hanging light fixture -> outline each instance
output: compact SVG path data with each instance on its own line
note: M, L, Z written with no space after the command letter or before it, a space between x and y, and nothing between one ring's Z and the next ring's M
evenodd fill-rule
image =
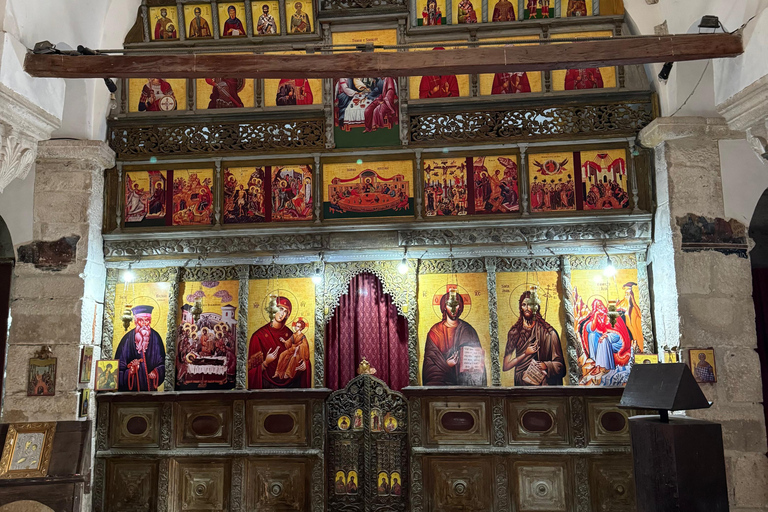
M323 257L322 253L319 253L319 261L311 278L314 284L317 285L321 284L323 281Z
M278 311L277 302L277 293L271 292L265 309L271 322L274 319ZM270 276L274 274L276 277L275 270L275 256L273 256L272 261L269 272Z
M452 276L454 281L452 288L449 282L448 297L446 304L447 309L451 311L451 314L455 316L457 310L460 305L458 295L458 277L454 270L454 257L452 251L452 245L450 251L450 276Z
M607 247L604 243L603 249L607 259L606 261L606 265L603 270L604 276L611 278L616 276L617 270L612 261L607 251Z
M407 248L405 248L403 257L399 265L398 266L398 272L403 275L407 274L409 267L408 268L407 253Z
M196 296L191 312L194 322L197 323L203 311L202 305L202 293L194 295ZM201 257L199 257L198 262L196 266L198 270L202 268ZM199 291L202 292L202 281L199 286Z
M131 268L132 263L129 263L128 268L122 275L124 284L124 296L123 301L124 305L124 309L121 315L121 318L125 331L127 331L133 319L132 307L135 275L132 271ZM129 303L127 299L127 290L129 285L132 291L132 297Z

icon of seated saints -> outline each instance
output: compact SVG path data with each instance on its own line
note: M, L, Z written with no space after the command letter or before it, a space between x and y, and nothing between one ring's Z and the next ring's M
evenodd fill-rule
M272 378L290 379L294 378L296 374L296 370L304 361L309 362L309 347L307 339L303 331L307 328L306 323L300 316L292 325L293 334L287 340L280 337L280 341L285 345L286 349L279 357L277 369Z

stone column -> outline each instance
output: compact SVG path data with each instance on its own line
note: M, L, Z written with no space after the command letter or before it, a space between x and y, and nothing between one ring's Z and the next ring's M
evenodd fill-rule
M679 346L684 362L689 363L687 349L714 347L718 383L701 385L708 399L715 402L711 409L689 412L691 416L722 423L731 511L768 510L768 467L759 360L756 354L755 312L752 294L750 261L747 257L710 250L683 250L681 225L689 214L704 217L710 222L725 217L718 140L743 137L743 133L733 132L722 118L658 118L640 133L640 143L647 147L655 148L657 197L654 240L649 251L654 293L654 308L658 346Z
M11 324L8 345L2 422L74 420L78 417L78 373L81 345L95 346L94 360L98 358L105 280L102 235L104 169L114 166L114 152L102 141L48 140L38 144L35 176L33 242L19 247L11 294ZM51 397L27 397L27 362L42 345L49 345L57 359L56 394ZM95 411L95 400L91 400L91 411Z

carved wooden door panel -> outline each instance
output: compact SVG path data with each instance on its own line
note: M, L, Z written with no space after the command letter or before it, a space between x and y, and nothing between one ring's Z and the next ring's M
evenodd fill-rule
M349 382L345 389L334 392L327 400L328 436L328 510L336 512L405 512L408 507L408 485L407 402L402 394L390 390L384 382L369 375L361 375Z

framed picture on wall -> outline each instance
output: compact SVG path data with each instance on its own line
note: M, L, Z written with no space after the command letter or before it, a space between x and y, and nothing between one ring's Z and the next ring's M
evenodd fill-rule
M10 424L0 460L0 478L6 479L15 478L25 478L46 477L51 457L53 442L56 426L55 422L49 423L34 423Z
M35 353L35 356L29 360L28 381L27 396L55 396L55 389L57 360L54 356L53 358L51 348L46 346Z
M717 374L715 364L714 349L709 348L707 349L688 349L690 367L695 379L699 383L717 383Z
M90 382L92 373L93 359L93 354L94 350L93 346L82 347L81 355L79 377L79 383L86 384Z
M90 403L91 391L90 389L82 389L80 396L78 412L78 417L83 418L88 416L89 404Z
M118 360L99 360L97 362L95 391L118 391Z

